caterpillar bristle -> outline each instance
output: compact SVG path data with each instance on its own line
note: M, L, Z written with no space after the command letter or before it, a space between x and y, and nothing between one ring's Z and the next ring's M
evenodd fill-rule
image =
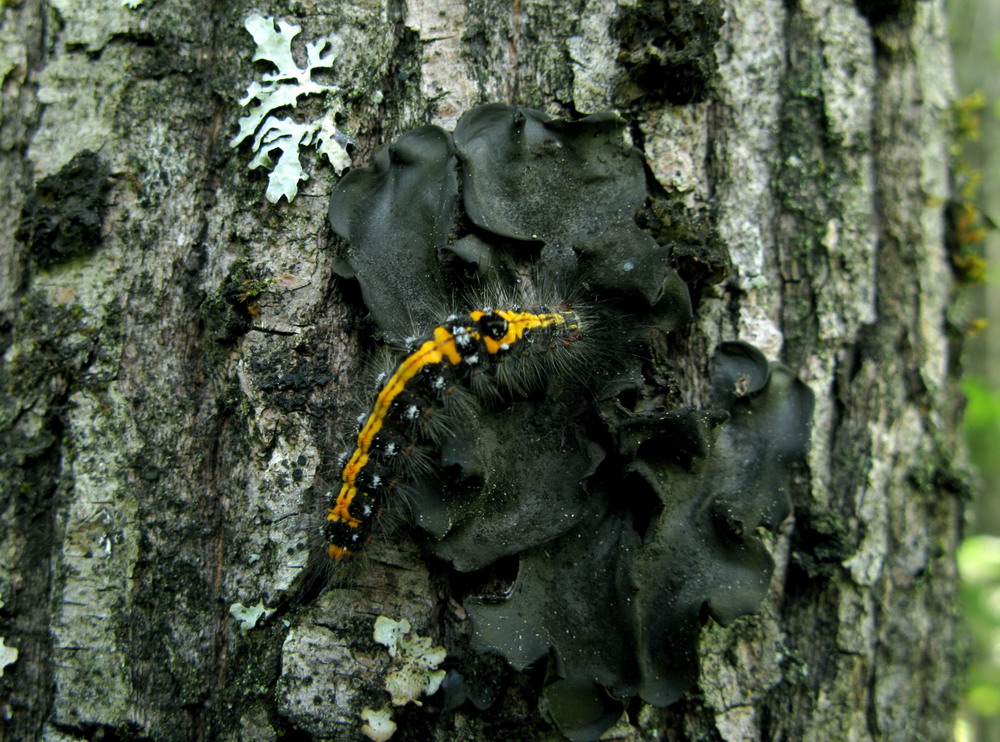
M478 302L468 311L447 313L439 325L407 339L406 348L379 376L374 400L359 418L360 425L351 450L338 473L336 487L331 488L324 532L329 557L337 562L364 549L377 526L381 531L385 524L376 517L390 501L408 503L411 483L431 478L438 466L438 449L443 442L468 433L468 421L475 419L481 404L493 407L527 396L553 382L554 374L580 372L585 330L579 311L565 300L526 302L523 296L515 299L512 291L503 289L492 299Z

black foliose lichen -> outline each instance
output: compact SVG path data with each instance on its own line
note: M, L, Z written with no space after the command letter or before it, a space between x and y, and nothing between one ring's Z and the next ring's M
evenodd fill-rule
M756 609L766 592L773 563L757 532L760 527L773 528L789 514L790 464L802 456L807 446L813 399L808 389L780 364L768 364L752 346L727 342L716 355L714 406L707 410L687 409L630 417L613 424L617 432L620 481L602 477L605 508L556 542L522 554L518 578L506 599L472 599L467 604L476 627L475 644L501 652L515 667L524 668L550 653L557 676L543 691L544 707L570 739L594 739L623 712L623 700L635 696L657 706L671 705L694 681L697 675L696 642L703 610L724 625ZM652 493L653 513L648 521L637 522L637 509L647 492Z
M101 229L107 208L107 195L110 188L109 169L93 151L82 150L56 173L41 179L24 203L15 237L29 246L31 255L38 265L45 267L92 252L102 241Z
M446 290L436 251L446 245L458 195L457 161L451 136L435 126L425 126L406 133L395 142L377 152L370 167L352 170L338 184L330 203L329 220L335 232L347 240L347 249L335 268L342 277L358 279L367 306L379 328L391 337L401 338L416 326L426 326L438 320Z
M547 663L539 707L570 740L593 740L614 723L633 696L662 707L676 701L697 679L697 636L706 615L724 624L756 609L765 594L774 565L758 531L778 525L789 513L793 467L807 449L812 393L787 369L744 343L723 343L714 360L711 398L704 409L679 406L664 369L662 339L691 317L691 300L678 263L700 284L722 275L728 260L710 225L683 226L683 215L649 203L643 157L624 140L624 121L612 113L570 121L553 120L539 111L492 104L468 111L451 135L435 127L421 127L376 154L373 167L353 172L339 184L330 204L331 225L347 241L340 273L357 279L374 323L388 338L410 335L414 316L425 328L441 323L440 312L484 282L501 286L492 295L514 296L525 282L561 290L581 316L582 334L573 344L589 362L550 367L534 384L496 389L451 422L425 473L409 483L408 502L428 552L463 574L474 647L499 653L516 669ZM703 235L680 262L672 244L661 244L635 221L638 213L671 215L652 218L657 234ZM454 698L472 696L459 673ZM513 576L497 588L497 575L513 564ZM501 692L479 685L473 695L481 699Z

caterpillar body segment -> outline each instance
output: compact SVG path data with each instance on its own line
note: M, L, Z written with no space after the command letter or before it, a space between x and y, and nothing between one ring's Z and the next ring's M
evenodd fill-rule
M384 383L358 433L355 448L342 469L340 490L329 506L324 532L330 558L337 560L364 547L370 537L374 519L391 494L399 488L407 467L402 463L413 449L415 436L433 442L448 436L447 426L435 426L434 413L458 388L475 387L474 380L499 362L505 370L505 383L514 388L531 385L517 380L518 358L531 352L530 346L541 343L546 350L557 351L581 337L578 315L566 307L554 306L531 310L487 308L449 317L404 357Z

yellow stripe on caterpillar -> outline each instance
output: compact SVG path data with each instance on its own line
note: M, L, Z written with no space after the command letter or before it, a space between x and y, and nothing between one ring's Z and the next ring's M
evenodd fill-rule
M336 560L363 547L371 529L372 518L388 491L397 483L380 473L380 462L372 460L372 450L396 403L421 371L435 367L477 370L486 366L489 359L504 356L536 330L557 327L565 331L562 344L567 345L579 337L579 321L574 311L549 306L547 311L534 312L492 308L473 311L463 316L453 316L432 331L431 336L402 360L384 384L357 438L355 449L341 472L342 484L336 499L328 511L326 532L329 556ZM403 418L415 422L420 416L420 411L415 405L403 412ZM363 487L358 480L372 468ZM444 390L447 386L442 375L437 386ZM361 505L357 513L352 511L360 499ZM393 455L386 448L385 456Z

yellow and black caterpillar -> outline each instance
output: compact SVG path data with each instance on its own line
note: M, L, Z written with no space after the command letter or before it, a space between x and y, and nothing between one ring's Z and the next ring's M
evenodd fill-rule
M478 375L509 360L515 366L508 383L520 385L516 370L519 357L531 354L528 345L553 350L568 346L580 337L580 323L576 313L567 307L556 305L527 310L487 308L449 317L406 355L384 382L358 434L355 447L342 469L340 489L335 499L331 498L324 531L330 558L337 560L364 547L370 537L374 518L400 483L401 464L419 434L417 426L432 415L454 391Z

